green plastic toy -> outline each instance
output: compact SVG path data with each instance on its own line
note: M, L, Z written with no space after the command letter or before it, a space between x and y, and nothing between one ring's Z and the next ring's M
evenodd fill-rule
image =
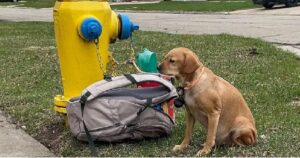
M156 53L152 52L145 48L142 52L139 52L136 56L136 63L137 65L142 71L147 72L156 73L158 72L157 67L158 61L157 63L157 58Z

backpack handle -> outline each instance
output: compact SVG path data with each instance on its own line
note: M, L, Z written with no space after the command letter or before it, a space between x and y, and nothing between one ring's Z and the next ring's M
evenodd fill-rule
M170 95L176 97L177 95L176 89L171 82L168 81L159 76L161 75L160 74L148 73L140 73L136 74L128 74L120 76L114 77L109 81L105 80L103 80L96 82L85 89L83 90L82 95L86 94L88 92L91 94L87 97L87 101L91 100L95 98L104 92L111 89L124 87L130 85L138 83L146 82L150 81L151 82L156 82L160 84L169 89L170 93Z

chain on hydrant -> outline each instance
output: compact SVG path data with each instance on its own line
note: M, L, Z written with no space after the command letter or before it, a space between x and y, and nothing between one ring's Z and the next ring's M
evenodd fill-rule
M113 76L116 76L116 70L118 64L119 66L119 64L113 57L111 53L109 56L109 63L111 64L111 68L110 70L108 65L106 69L105 69L102 62L101 57L99 43L98 39L96 39L95 38L94 43L96 47L96 51L97 57L99 64L100 72L103 73L104 79L110 79L112 75ZM109 72L110 72L110 74L106 73Z
M96 47L96 51L97 57L99 64L100 70L100 74L102 72L105 76L106 72L106 70L105 70L101 61L101 56L100 52L99 43L98 39L96 39L95 38L94 43Z
M99 43L98 39L94 40L94 43L96 47L97 58L99 63L100 72L102 72L104 76L104 79L110 78L117 75L116 68L117 70L117 66L122 65L126 65L130 64L133 65L138 72L142 72L135 64L135 57L134 42L132 36L130 36L130 51L131 51L129 59L124 62L119 62L111 55L113 54L109 54L109 60L110 67L108 64L105 70L103 64L101 61L101 56L100 52ZM109 72L111 73L108 73Z

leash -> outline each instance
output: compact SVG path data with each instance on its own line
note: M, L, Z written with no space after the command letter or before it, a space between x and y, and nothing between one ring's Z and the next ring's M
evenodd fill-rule
M193 81L190 85L183 87L178 87L176 88L178 95L178 97L174 100L174 104L176 108L178 108L182 107L185 103L184 97L185 91L186 90L188 90L192 88L200 79L204 71L204 66L203 66L200 73L197 78L197 79Z

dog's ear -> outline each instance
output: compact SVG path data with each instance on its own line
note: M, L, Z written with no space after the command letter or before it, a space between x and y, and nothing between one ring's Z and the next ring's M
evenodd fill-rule
M185 53L184 56L184 62L182 72L185 73L192 73L196 71L201 65L200 62L198 58L195 54L191 53Z

